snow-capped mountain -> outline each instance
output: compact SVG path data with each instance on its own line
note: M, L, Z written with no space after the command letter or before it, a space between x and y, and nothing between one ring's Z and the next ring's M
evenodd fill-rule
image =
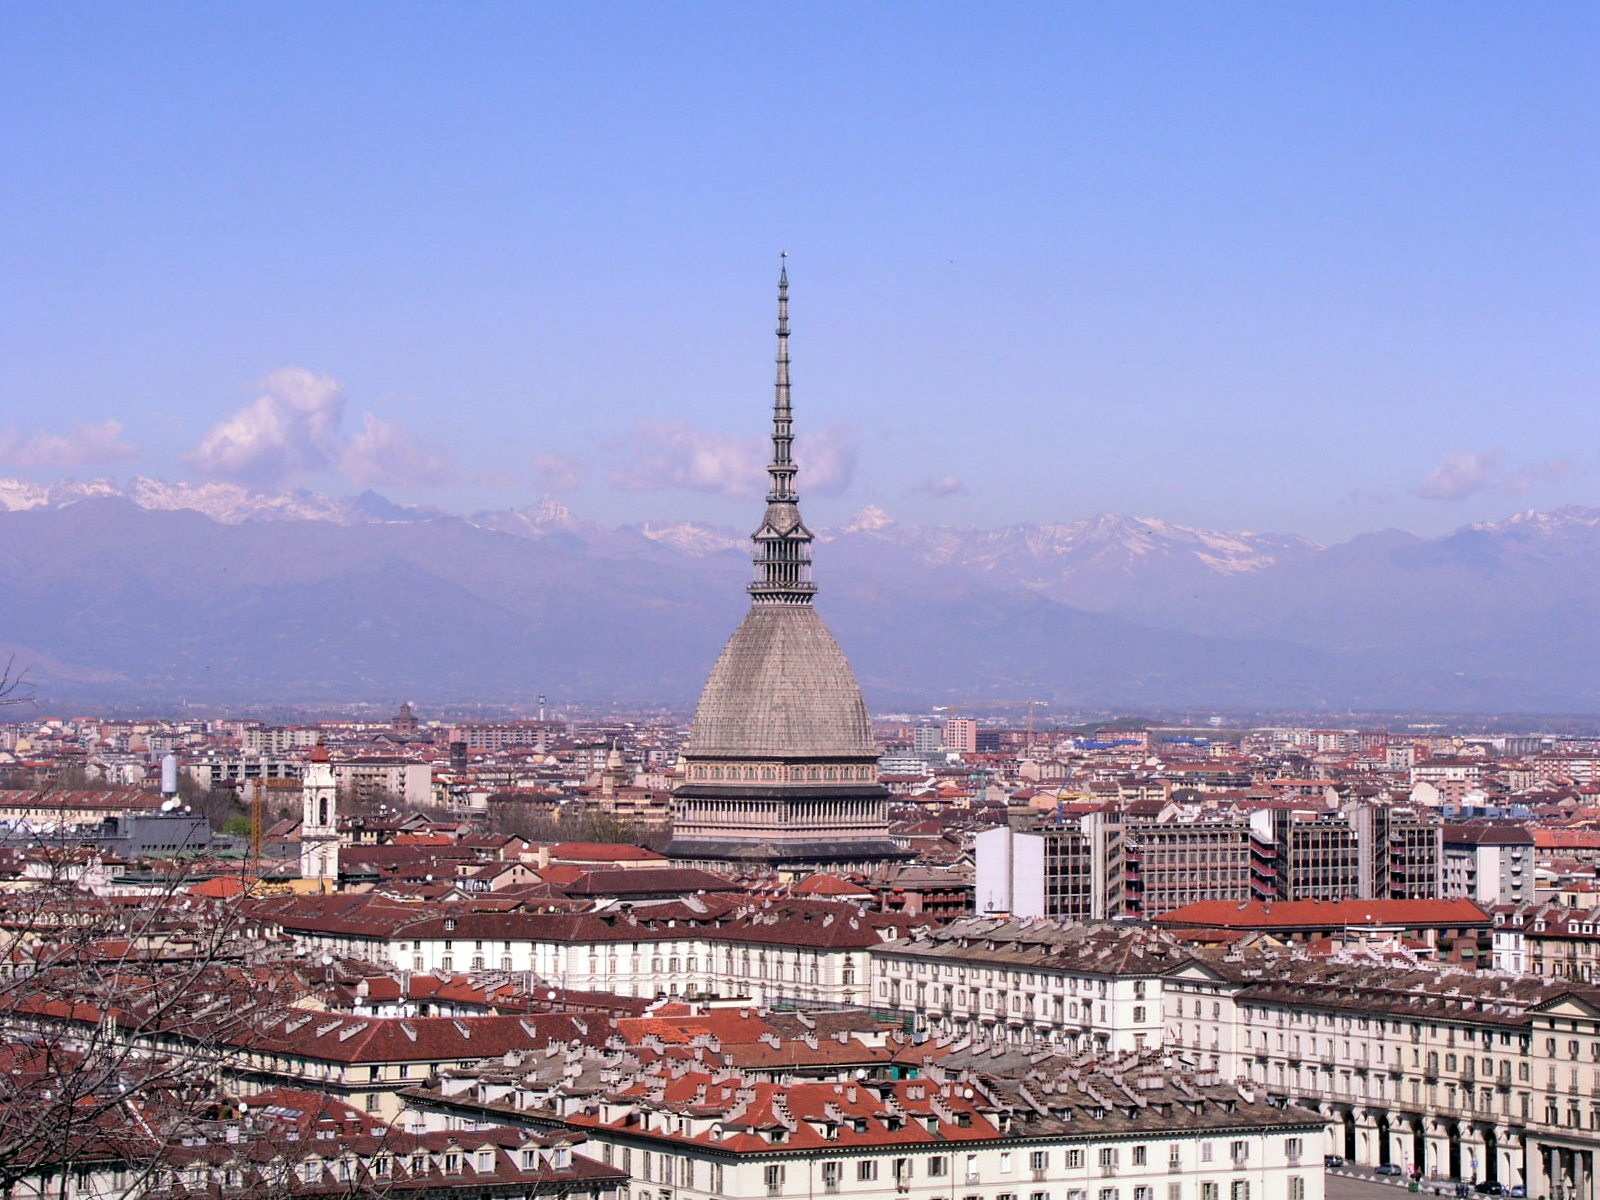
M670 548L682 554L695 558L733 551L744 553L750 545L749 536L741 536L731 530L697 524L692 522L677 522L668 524L656 525L647 523L638 527L641 534L653 542Z
M12 479L0 480L0 510L15 512L41 508L58 508L96 498L122 498L148 511L195 511L226 525L258 520L318 520L347 524L365 521L409 521L439 514L401 507L370 491L352 497L334 498L302 489L286 492L264 492L222 482L201 483L171 482L135 476L123 486L105 478L83 482L65 480L43 486Z
M373 493L343 498L139 479L39 485L0 480L0 592L8 602L0 639L58 683L104 680L165 695L331 696L432 694L510 696L519 688L599 695L690 698L744 603L748 532L686 522L613 527L580 518L557 500L459 517L396 505ZM1431 540L1389 530L1324 548L1294 535L1214 531L1119 515L988 529L903 524L876 507L817 534L820 601L873 697L1053 696L1063 702L1600 711L1600 511L1573 507L1470 526Z

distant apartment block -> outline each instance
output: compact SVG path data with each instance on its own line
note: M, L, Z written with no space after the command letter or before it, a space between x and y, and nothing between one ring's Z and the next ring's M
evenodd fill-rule
M1442 829L1443 860L1441 897L1464 897L1486 905L1530 903L1535 899L1534 860L1535 839L1531 831L1521 825L1449 825Z
M449 741L463 743L469 751L496 751L509 748L547 745L566 733L565 722L533 720L501 723L478 723L457 725L450 732Z
M1105 805L1026 828L998 827L975 837L977 912L1082 920L1153 916L1203 900L1424 899L1439 895L1442 860L1441 828L1430 814L1408 808L1358 804L1336 811L1302 811L1281 807L1204 809L1168 803L1137 802Z
M966 718L951 718L944 724L944 747L950 751L966 754L977 753L978 729L976 721Z

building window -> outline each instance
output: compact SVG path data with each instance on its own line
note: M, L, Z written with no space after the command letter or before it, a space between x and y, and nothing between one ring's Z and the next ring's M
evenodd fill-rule
M1066 1152L1066 1167L1069 1169L1080 1169L1083 1165L1083 1151L1080 1149L1068 1149Z
M1298 1176L1291 1176L1288 1181L1289 1185L1288 1200L1305 1200L1306 1195L1305 1180Z
M1029 1164L1031 1171L1043 1171L1048 1169L1049 1152L1042 1150L1030 1151Z
M1131 1160L1134 1166L1143 1166L1147 1164L1147 1147L1144 1145L1135 1145L1132 1149L1132 1156Z
M878 1177L878 1163L874 1160L862 1160L857 1163L857 1179L862 1182L875 1181Z
M764 1167L764 1178L766 1194L770 1196L776 1196L782 1194L785 1170L783 1165L773 1164Z
M1231 1182L1230 1195L1230 1200L1250 1200L1250 1185L1248 1180L1237 1179Z

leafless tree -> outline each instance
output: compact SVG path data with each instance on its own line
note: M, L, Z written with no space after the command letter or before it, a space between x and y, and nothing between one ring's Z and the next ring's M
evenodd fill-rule
M0 1032L9 1061L0 1073L0 1200L37 1186L38 1180L86 1158L122 1157L134 1184L159 1161L162 1139L141 1113L156 1104L164 1110L213 1102L227 1079L229 1063L249 1049L253 1032L277 1009L286 972L251 948L248 911L239 900L211 900L191 894L193 870L177 863L159 883L137 896L113 895L96 876L100 856L91 849L53 841L12 851L18 876L0 896Z

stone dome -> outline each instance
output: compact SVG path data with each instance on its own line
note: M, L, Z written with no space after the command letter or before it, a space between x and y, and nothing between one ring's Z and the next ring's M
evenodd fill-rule
M695 758L749 757L799 759L878 756L879 752L861 691L844 653L810 604L759 604L754 604L718 658L700 700L685 752Z

